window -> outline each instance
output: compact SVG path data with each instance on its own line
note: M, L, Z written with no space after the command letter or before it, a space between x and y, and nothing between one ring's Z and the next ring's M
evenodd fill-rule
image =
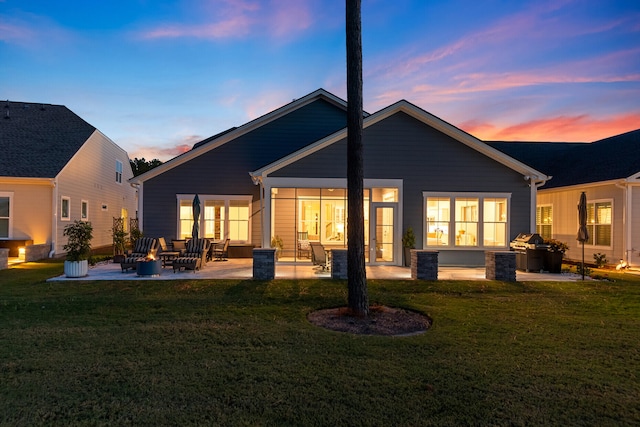
M426 223L427 237L426 241L427 246L447 246L449 243L450 207L450 198L444 198L434 197L427 199L426 212Z
M553 234L553 230L552 228L553 224L552 215L552 206L538 206L536 209L536 231L539 235L545 239L551 239Z
M234 243L248 243L250 239L251 196L230 196L198 195L201 202L200 231L201 236L207 238L218 241L228 238ZM178 195L179 202L178 227L178 235L181 240L191 238L194 219L193 214L193 195Z
M478 242L478 211L479 199L475 198L457 198L455 201L455 229L456 235L455 246L477 246Z
M245 200L230 200L228 208L229 216L229 238L234 241L248 241L249 237L248 230L249 232L250 202Z
M118 183L122 183L123 165L122 161L116 160L116 182Z
M478 194L464 193L458 194L424 193L425 203L425 247L446 246L460 248L466 247L481 248L503 248L508 246L508 215L509 195L503 194Z
M484 215L483 228L483 245L486 247L503 247L507 245L507 207L506 209L507 201L505 198L485 198L484 201L483 211Z
M65 196L64 195L61 199L61 220L65 221L69 221L70 219L70 198Z
M11 221L12 197L12 193L0 192L0 239L6 239L11 238Z
M81 203L81 220L86 221L88 220L88 201L84 200L82 200Z
M588 245L601 246L611 246L612 220L612 201L603 201L601 202L593 202L587 203L587 226L589 234L589 238L586 244Z

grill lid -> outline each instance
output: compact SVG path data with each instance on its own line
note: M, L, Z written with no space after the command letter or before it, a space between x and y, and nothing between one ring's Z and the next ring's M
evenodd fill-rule
M531 245L539 245L543 244L544 240L539 234L535 233L520 233L513 241L513 243L527 244Z

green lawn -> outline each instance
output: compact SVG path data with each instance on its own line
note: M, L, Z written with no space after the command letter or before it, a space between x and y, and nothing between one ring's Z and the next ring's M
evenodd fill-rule
M381 426L404 425L640 425L640 281L629 275L618 275L615 282L472 282L368 281L371 302L419 310L431 316L435 323L424 335L400 338L356 336L323 330L306 322L306 314L315 309L345 304L347 283L327 280L229 281L45 282L45 278L61 274L61 264L30 264L0 272L0 424L5 425L352 425Z

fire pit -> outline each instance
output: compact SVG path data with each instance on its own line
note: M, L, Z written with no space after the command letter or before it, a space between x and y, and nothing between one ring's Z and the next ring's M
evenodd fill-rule
M161 261L154 258L145 258L147 259L138 260L136 266L136 271L138 276L147 277L152 277L160 275L162 266Z

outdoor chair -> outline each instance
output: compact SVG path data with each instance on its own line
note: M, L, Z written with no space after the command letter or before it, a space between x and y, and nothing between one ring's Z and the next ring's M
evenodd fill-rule
M228 253L228 249L230 241L231 240L227 238L224 242L215 244L213 250L213 255L216 259L216 261L227 261Z
M186 244L185 252L183 253L172 261L173 269L174 273L183 269L187 270L187 269L195 271L200 269L206 262L206 255L209 249L210 241L204 238L190 239Z
M328 271L330 269L328 255L324 247L321 243L317 242L310 242L312 264L316 266L316 270L320 272Z
M149 256L155 256L158 249L158 239L149 237L141 237L136 242L134 247L121 263L122 273L130 269L135 269L138 261L146 258Z
M311 258L311 252L310 243L308 237L308 232L306 231L304 232L298 232L297 248L298 252L298 258Z

